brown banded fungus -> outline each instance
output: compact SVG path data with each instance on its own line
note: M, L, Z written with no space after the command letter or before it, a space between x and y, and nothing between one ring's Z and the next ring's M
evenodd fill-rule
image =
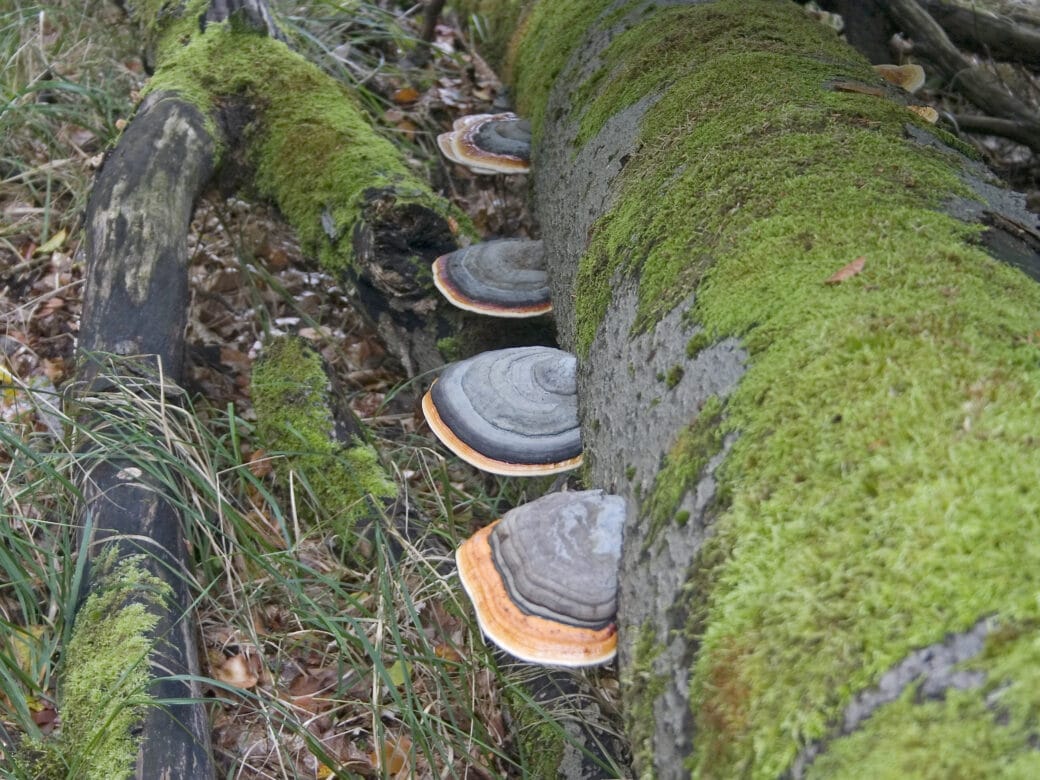
M448 159L465 166L477 173L487 174L504 173L527 173L529 169L531 138L530 123L511 113L474 115L461 118L455 121L452 132L440 134L437 139L439 148Z
M449 365L423 398L422 405L427 422L440 441L459 457L478 468L497 474L511 476L540 476L569 470L581 465L582 453L577 407L576 358L569 353L548 347L535 346L489 351Z
M617 576L625 514L625 500L598 490L551 494L512 510L465 541L455 554L462 585L473 603L481 629L496 644L520 660L548 665L581 666L604 663L614 658L617 643L616 610Z
M925 73L922 67L916 64L907 64L899 66L891 64L879 64L873 66L875 70L886 81L895 85L912 94L921 88L925 82Z
M439 291L454 305L465 310L491 316L514 318L533 317L550 312L552 307L542 242L519 239L503 239L476 244L437 258L432 265L434 282Z

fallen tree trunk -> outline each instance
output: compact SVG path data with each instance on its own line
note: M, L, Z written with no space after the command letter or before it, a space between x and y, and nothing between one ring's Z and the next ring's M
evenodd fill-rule
M505 64L521 111L534 124L534 201L546 244L561 342L579 355L579 394L590 485L616 490L630 501L621 572L619 659L627 723L639 776L762 777L989 776L1036 771L1037 651L1040 493L1034 416L1040 391L1040 258L1035 217L947 135L919 121L894 91L877 96L835 85L883 86L864 60L792 3L726 1L667 4L615 2L527 3L518 22L516 4L488 0L463 5L486 16L493 37L516 27Z
M80 337L79 387L75 399L87 437L79 525L91 535L82 542L92 562L117 547L120 560L141 556L141 569L170 588L165 598L146 604L157 621L148 633L151 638L147 661L155 678L146 691L154 702L146 710L137 762L137 777L207 778L214 774L210 752L210 728L198 679L197 630L192 615L191 570L179 512L162 484L150 473L148 448L163 437L154 415L144 415L134 404L177 404L188 301L187 268L187 228L196 198L214 170L215 145L200 111L182 100L156 95L141 110L104 166L93 188L86 215L87 292ZM106 592L105 571L89 567L82 595ZM140 664L142 659L121 657L108 659L116 684L125 663ZM75 626L76 636L99 629L80 615ZM71 702L73 711L93 722L100 714ZM103 448L101 440L126 443L121 449ZM76 724L71 732L90 735L84 724ZM122 758L124 767L134 764L134 754ZM93 464L95 450L106 453ZM110 759L109 768L120 765L120 759ZM90 747L70 746L72 752ZM71 703L63 702L63 715Z

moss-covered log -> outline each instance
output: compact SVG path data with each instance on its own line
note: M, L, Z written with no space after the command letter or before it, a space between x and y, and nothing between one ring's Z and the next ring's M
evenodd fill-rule
M790 2L759 0L675 3L597 0L522 3L489 0L463 4L485 14L489 30L517 26L505 59L519 109L535 126L534 195L553 276L554 298L563 344L580 355L579 390L590 485L610 488L629 498L620 601L620 661L627 725L641 777L1030 777L1040 772L1035 736L1040 705L1040 452L1035 431L1040 388L1040 274L1036 219L952 138L906 110L907 96L885 88L864 59ZM827 280L859 257L865 265L830 284Z
M167 590L165 597L116 599L99 616L81 608L76 620L76 636L98 635L143 608L152 622L143 630L144 657L111 656L111 645L88 640L77 646L77 665L114 671L111 680L80 683L80 688L99 687L115 698L105 706L117 717L98 722L99 713L70 682L83 670L67 668L63 693L63 749L79 777L159 777L212 778L209 725L198 681L197 630L192 615L191 566L187 558L181 515L166 489L151 471L148 452L154 440L163 440L153 415L143 415L134 405L176 403L183 358L183 339L188 303L187 230L195 199L214 171L215 145L200 111L180 100L156 94L144 106L104 165L93 187L86 214L87 283L80 339L79 386L74 396L86 435L80 443L84 467L79 521L91 562L118 547L120 558L140 557L140 568ZM91 565L84 581L84 597L106 599L105 568ZM134 664L135 675L150 664L152 681L142 690L118 683L126 662Z

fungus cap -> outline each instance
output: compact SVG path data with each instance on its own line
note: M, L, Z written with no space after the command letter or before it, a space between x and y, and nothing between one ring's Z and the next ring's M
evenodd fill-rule
M454 305L465 310L492 316L515 318L539 316L552 310L542 242L519 239L504 239L476 244L437 258L432 265L434 282L439 291Z
M925 73L922 67L916 64L907 64L899 66L891 64L879 64L872 67L888 82L900 87L909 93L913 93L920 89L925 83Z
M625 514L625 499L596 490L551 494L507 512L501 519L470 537L459 547L456 556L461 583L473 603L481 629L496 644L520 660L549 665L582 666L609 662L616 654L617 637L616 616L617 576Z
M426 420L441 442L459 457L478 468L500 475L531 476L551 474L576 468L583 458L577 409L576 357L564 351L547 347L533 346L490 351L449 365L423 398L422 405Z
M477 173L526 173L529 169L531 140L530 123L511 113L473 115L455 120L452 131L438 135L437 142L441 151L448 159L465 166Z

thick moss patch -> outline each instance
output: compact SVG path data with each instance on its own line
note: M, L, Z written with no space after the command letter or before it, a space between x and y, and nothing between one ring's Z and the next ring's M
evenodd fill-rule
M305 250L318 257L329 270L343 270L353 259L353 233L360 220L368 191L391 190L397 204L417 204L469 230L468 220L429 190L428 186L409 170L399 149L373 130L371 119L362 110L353 94L279 41L226 24L209 25L204 33L173 30L164 35L159 68L148 90L177 92L212 116L225 101L233 102L239 115L255 114L254 129L248 130L250 163L256 167L255 181L262 194L274 200L296 230Z
M357 520L373 511L372 500L391 499L397 496L396 485L387 477L374 447L358 438L347 444L334 441L328 381L318 354L307 348L298 339L286 338L271 342L254 368L252 380L252 395L258 421L258 437L267 451L286 456L278 462L281 472L296 471L309 488L322 517L332 521L341 535L348 536Z
M93 564L99 569L94 590L77 613L73 634L63 657L64 674L59 707L62 727L59 737L44 742L27 744L24 755L17 757L16 765L26 777L49 778L79 777L91 780L118 780L132 775L139 744L135 731L149 706L156 706L147 689L151 674L149 658L157 641L150 634L159 620L148 608L162 604L170 595L169 586L142 569L140 555L114 563L115 548Z
M979 688L967 690L949 689L941 699L923 699L916 685L909 687L900 699L871 717L859 731L835 741L811 766L807 778L841 780L868 777L880 780L898 780L909 777L933 780L988 778L1026 780L1040 776L1040 752L1034 743L1037 725L1036 692L1040 686L1040 639L1035 626L1026 632L1010 627L1003 632L1019 636L1009 644L999 636L990 639L984 659L962 665L963 669L981 668L987 672L987 681Z
M874 231L873 219L878 205L935 205L941 197L963 190L943 153L906 142L902 126L914 120L904 107L886 99L830 91L826 85L834 79L876 80L870 68L825 29L816 29L783 4L769 3L752 12L740 3L720 2L711 6L668 9L617 37L605 55L607 63L581 93L588 102L579 138L591 139L607 117L647 92L664 91L643 121L643 146L626 165L616 206L598 221L578 275L577 348L585 353L610 302L616 272L640 278L640 305L636 328L646 328L690 293L722 255L733 253L736 239L751 230L757 241L765 217L787 243L778 249L787 255L810 253L815 245L827 244L826 260L833 265L836 250L818 228L821 222L850 239ZM822 273L832 266L802 264L803 273Z
M976 229L941 213L944 200L969 196L956 155L908 139L903 127L918 121L894 100L830 90L833 80L877 81L865 61L789 3L725 1L665 10L614 38L595 86L579 91L580 142L593 138L604 119L639 97L630 80L662 95L642 120L641 143L618 180L616 205L597 222L577 278L577 350L585 354L612 300L617 273L639 278L638 328L652 328L664 312L697 293L689 318L714 339L739 336L750 352L747 374L727 401L722 429L739 435L718 476L727 507L715 520L716 548L704 612L696 615L702 643L690 685L698 738L689 769L698 777L776 777L786 770L802 745L829 733L851 699L911 652L992 614L1011 624L1040 621L1040 450L1035 411L1040 407L1040 287L979 249ZM928 761L975 723L973 766L1033 766L1020 748L1036 730L1040 698L1033 680L1035 660L1014 652L973 662L1014 697L1016 715L1003 723L975 692L951 692L946 704L903 701L884 708L841 744L827 768L854 777L868 745L886 745L871 767ZM823 280L860 255L867 261L861 275L833 287ZM895 728L906 717L907 737L884 742L867 732ZM696 478L692 469L675 475L680 481Z

